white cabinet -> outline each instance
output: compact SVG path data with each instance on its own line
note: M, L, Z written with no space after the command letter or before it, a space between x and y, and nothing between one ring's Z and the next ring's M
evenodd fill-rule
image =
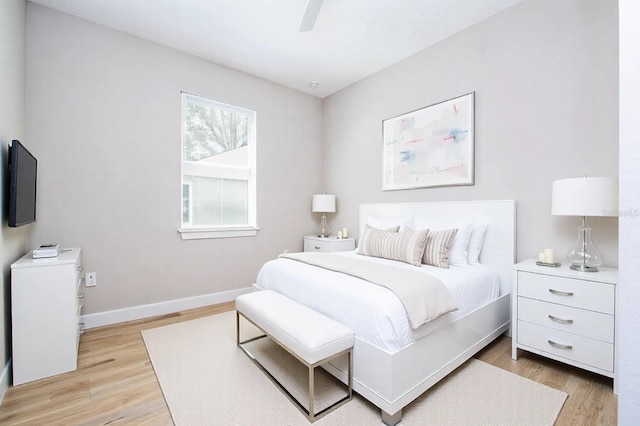
M80 322L83 296L80 292L81 276L81 249L75 248L68 251L64 251L54 258L33 259L31 251L11 265L12 358L13 372L13 384L17 385L27 382L77 369L77 359L79 339L84 327Z
M339 239L336 237L327 237L305 236L304 239L304 252L335 252L355 250L355 238L347 238Z
M581 272L570 270L568 264L555 268L536 265L534 259L517 264L514 268L514 287L512 293L512 359L517 359L519 348L610 377L615 376L615 329L617 269L611 268L599 268L600 272Z

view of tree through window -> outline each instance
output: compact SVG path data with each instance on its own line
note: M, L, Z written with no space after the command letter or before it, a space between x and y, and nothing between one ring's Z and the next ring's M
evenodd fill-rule
M247 109L226 104L189 94L183 94L182 153L182 227L203 227L255 226L255 187L254 178L255 112Z
M230 110L213 107L202 103L188 102L186 106L184 137L185 160L195 161L228 151L246 146L248 142L248 126L250 119L247 114Z

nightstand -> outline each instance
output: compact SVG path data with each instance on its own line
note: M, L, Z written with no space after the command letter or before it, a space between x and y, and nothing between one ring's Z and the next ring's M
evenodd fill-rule
M536 265L535 260L528 260L515 265L512 295L512 359L517 360L518 348L613 378L615 374L615 341L616 287L618 280L618 269L600 267L598 272L581 272L570 270L568 262L557 268Z
M326 237L326 238L314 236L304 236L304 252L332 252L349 251L355 249L355 238L347 238L339 239L336 237Z

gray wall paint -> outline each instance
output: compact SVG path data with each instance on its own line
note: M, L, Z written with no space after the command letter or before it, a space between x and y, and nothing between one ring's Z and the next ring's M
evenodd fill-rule
M6 184L8 144L14 139L24 140L25 88L25 41L26 1L20 0L0 1L0 81L0 185L2 196L0 196L0 210L2 214L0 233L0 256L2 267L0 279L0 369L4 368L9 359L11 346L10 337L10 264L24 254L26 234L31 225L24 226L20 228L11 228L7 227Z
M640 30L638 26L640 19L640 4L635 0L620 0L620 21L620 206L622 213L620 220L620 283L618 287L618 305L617 310L619 322L617 342L619 390L618 409L618 424L623 425L633 425L640 424L640 366L637 349L640 344L640 312L637 307L640 303L640 261L638 257L640 238L640 186L638 178L640 167L640 125L638 121L639 110L637 100L640 96L640 42Z
M82 248L85 271L97 271L98 286L86 291L86 314L248 287L254 282L260 265L285 250L301 250L304 230L314 230L315 220L310 210L311 195L321 190L321 103L319 99L56 11L29 3L27 10L27 134L40 166L38 221L28 242L32 246L51 241ZM258 236L251 238L182 241L177 232L180 219L180 90L257 110L258 162Z
M367 202L394 202L499 199L515 199L517 203L517 260L534 257L546 247L556 248L561 259L576 240L579 218L550 216L551 182L556 179L583 176L618 176L618 41L617 2L613 0L538 0L523 2L481 23L351 86L325 99L323 106L325 189L337 195L340 205L330 224L334 228L346 226L356 230L358 205ZM439 102L475 90L476 125L475 186L421 189L381 192L382 120ZM605 264L617 265L617 219L593 218L593 239L603 252Z

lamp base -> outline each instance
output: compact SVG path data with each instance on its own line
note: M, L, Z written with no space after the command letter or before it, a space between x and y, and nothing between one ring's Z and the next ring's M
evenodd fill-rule
M602 255L601 253L594 244L591 238L591 229L587 222L587 217L582 217L582 226L578 226L578 238L575 245L569 252L567 256L567 259L571 265L570 269L582 272L598 272L598 266L602 265Z
M327 223L326 217L324 213L323 213L321 218L321 222L319 227L318 230L318 235L316 236L323 238L328 238L331 234L331 230Z
M581 265L572 265L571 264L570 269L582 272L598 272L598 268L597 267L593 267L580 264Z

